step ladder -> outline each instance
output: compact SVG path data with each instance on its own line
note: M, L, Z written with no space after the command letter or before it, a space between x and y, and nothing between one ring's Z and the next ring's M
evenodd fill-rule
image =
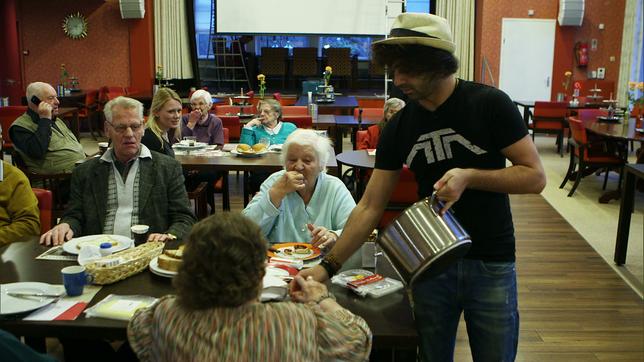
M214 58L213 63L205 67L213 70L207 75L201 78L205 81L209 81L214 82L219 90L226 89L236 91L241 88L252 89L248 76L248 72L246 66L246 62L243 55L241 42L237 39L233 39L229 41L226 37L218 36L213 36L211 39Z

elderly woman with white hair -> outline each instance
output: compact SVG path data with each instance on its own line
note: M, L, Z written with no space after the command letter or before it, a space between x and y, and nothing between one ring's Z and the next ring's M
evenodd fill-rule
M267 239L270 243L287 242L308 242L320 247L330 249L340 235L349 215L355 206L355 201L341 180L325 172L332 145L328 138L308 129L298 129L289 135L282 147L282 158L284 169L273 174L261 185L259 193L255 196L242 213L258 223Z
M182 136L194 136L198 142L222 146L224 143L224 138L222 121L218 117L208 112L212 107L212 96L208 91L200 89L191 94L190 101L192 112L182 117L181 132Z

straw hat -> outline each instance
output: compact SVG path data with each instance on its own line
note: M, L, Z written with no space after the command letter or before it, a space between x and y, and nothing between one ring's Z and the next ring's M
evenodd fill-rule
M446 19L432 14L422 13L403 13L398 15L394 21L388 38L380 41L374 42L374 45L413 44L423 45L440 49L453 53L455 48L450 27Z

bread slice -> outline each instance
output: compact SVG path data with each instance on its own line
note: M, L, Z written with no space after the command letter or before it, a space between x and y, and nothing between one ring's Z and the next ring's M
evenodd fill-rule
M171 250L166 250L162 253L165 255L169 257L178 259L182 259L183 249L178 249L174 250L170 249Z
M179 268L181 264L182 260L178 258L174 258L167 255L165 253L161 255L158 258L158 265L160 268L165 270L174 272L178 272Z

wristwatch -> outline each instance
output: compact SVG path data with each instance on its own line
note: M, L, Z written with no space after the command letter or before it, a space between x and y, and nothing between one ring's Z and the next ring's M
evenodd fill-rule
M336 274L340 269L342 265L339 262L333 254L327 254L321 261L319 265L323 267L326 271L328 275L329 279L330 278Z

